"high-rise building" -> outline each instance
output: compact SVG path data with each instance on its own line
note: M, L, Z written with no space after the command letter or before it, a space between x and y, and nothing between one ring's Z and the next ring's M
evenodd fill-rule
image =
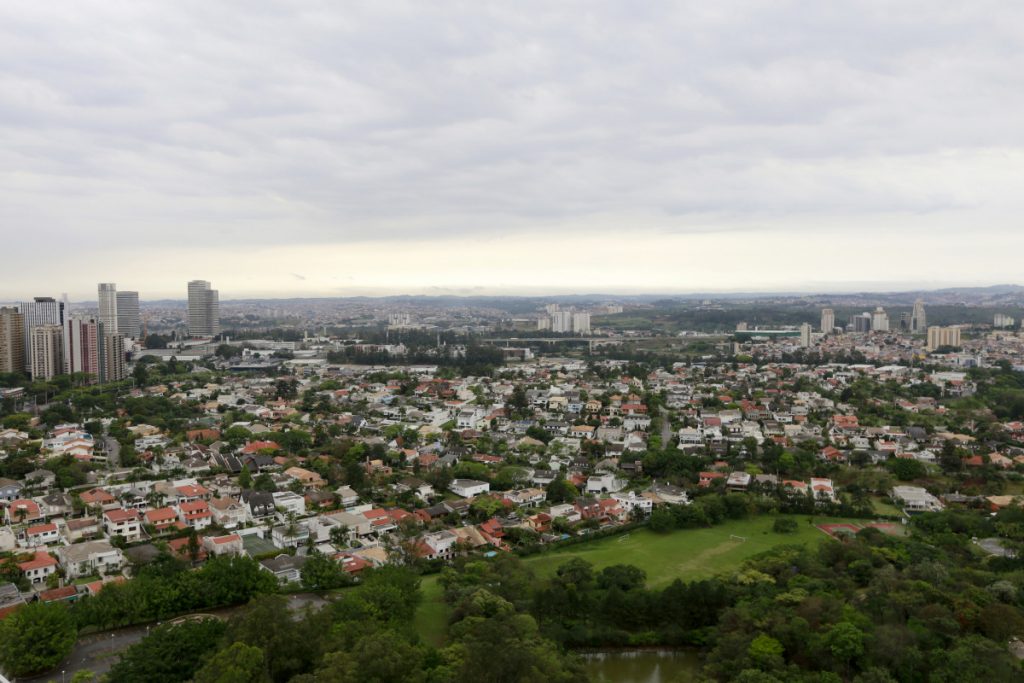
M1013 317L998 312L994 317L994 321L993 326L996 328L1011 328L1015 325L1016 321Z
M117 322L116 331L129 339L141 339L141 322L138 291L118 291L116 295L116 312Z
M210 289L210 282L199 280L188 282L188 325L189 335L193 337L209 337L218 334L220 330L219 311L219 295L217 290Z
M925 333L928 329L925 310L923 300L919 299L915 302L911 315L910 324L910 333L919 334Z
M874 331L889 331L889 317L882 306L877 306L871 317L871 329Z
M24 332L25 370L31 372L33 361L32 357L33 347L31 340L32 329L38 326L47 325L62 326L65 318L65 303L56 301L53 297L35 297L32 302L23 302L19 304L19 308L24 317Z
M959 347L961 344L961 329L958 327L948 327L932 326L927 329L927 344L926 349L929 351L934 351L941 347Z
M101 365L100 381L103 383L120 381L127 377L127 369L125 359L125 335L114 333L103 333L100 351Z
M590 312L577 312L572 314L572 324L573 332L577 334L590 334L591 330Z
M832 333L835 327L835 314L832 308L823 308L821 314L821 318L820 331L823 333L828 334Z
M99 382L101 377L100 356L100 325L95 317L73 316L64 324L64 359L65 369L68 374L84 373L92 376L91 383Z
M812 342L812 326L808 323L803 323L800 327L800 345L806 348L811 346Z
M859 333L870 332L872 328L872 317L870 313L865 312L851 317L850 324L853 331Z
M0 373L23 373L25 369L24 315L15 307L0 307Z
M100 283L98 286L98 320L104 327L107 331L117 332L118 312L117 306L118 302L116 284L112 283Z
M558 333L568 333L573 331L573 313L570 311L555 311L551 316L551 331Z
M58 325L37 325L32 328L31 337L31 354L32 358L30 370L33 380L48 380L64 372L62 333L62 327Z

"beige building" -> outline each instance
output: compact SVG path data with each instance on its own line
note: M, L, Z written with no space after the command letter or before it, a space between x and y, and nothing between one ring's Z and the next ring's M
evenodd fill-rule
M957 347L961 346L961 331L959 327L946 327L932 326L927 328L927 351L934 351L942 346Z
M5 373L23 372L26 364L24 341L24 316L15 307L1 307L0 312L0 372Z
M31 336L31 375L34 380L48 380L64 372L62 327L58 325L40 325L32 329Z

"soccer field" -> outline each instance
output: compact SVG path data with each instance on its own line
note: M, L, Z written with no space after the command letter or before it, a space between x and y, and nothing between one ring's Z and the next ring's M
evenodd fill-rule
M553 575L558 566L575 556L590 561L597 569L616 564L631 564L646 570L649 587L661 587L679 578L685 581L710 577L736 568L746 559L779 545L811 543L818 544L830 538L814 525L826 523L844 523L852 520L816 517L810 525L806 516L786 515L798 522L798 531L792 534L780 534L772 532L772 525L777 516L766 516L732 521L710 528L676 530L667 534L658 534L645 529L634 531L627 535L610 537L527 558L526 562L540 577Z

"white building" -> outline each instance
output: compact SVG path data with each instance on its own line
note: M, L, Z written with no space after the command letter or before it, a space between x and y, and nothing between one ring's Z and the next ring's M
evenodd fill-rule
M121 569L124 564L124 557L121 551L104 540L95 540L61 547L57 552L68 579L74 579L97 574L105 574Z
M489 483L476 480L466 479L454 479L449 486L449 490L458 495L465 498L473 497L481 494L489 492Z
M936 511L941 511L943 508L942 503L925 489L921 487L911 486L894 486L891 492L892 499L897 503L903 506L904 510L909 513Z

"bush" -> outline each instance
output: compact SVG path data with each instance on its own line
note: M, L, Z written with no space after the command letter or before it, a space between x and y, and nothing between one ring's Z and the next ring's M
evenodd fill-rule
M796 533L798 529L798 525L795 520L787 518L777 518L772 525L773 532L783 534L789 534Z

